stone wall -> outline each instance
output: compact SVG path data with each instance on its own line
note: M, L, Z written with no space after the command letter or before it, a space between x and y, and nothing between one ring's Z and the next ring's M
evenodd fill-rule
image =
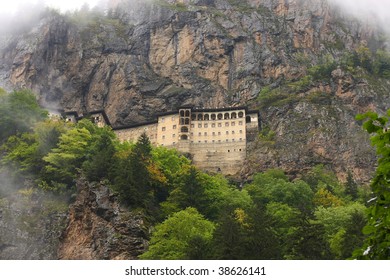
M157 123L149 123L151 124L146 124L142 125L129 127L119 128L114 129L114 131L120 141L136 142L139 137L144 133L148 136L150 140L153 145L157 145Z

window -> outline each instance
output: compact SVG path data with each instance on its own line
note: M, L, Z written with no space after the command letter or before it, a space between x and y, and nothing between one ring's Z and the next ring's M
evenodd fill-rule
M215 136L216 135L215 132L212 132L212 135Z
M244 132L241 130L238 132L241 134Z
M221 135L221 132L218 132L218 135Z
M208 124L204 124L204 128L208 128Z
M215 128L215 123L212 123L211 127L212 125L212 128Z
M245 115L244 114L241 110L238 114L238 117L241 118Z
M191 128L194 128L195 127L194 124L191 124Z
M222 123L218 123L218 127L222 127Z
M204 132L204 136L207 136L207 132Z
M198 126L198 128L202 128L202 124L199 123Z
M178 127L175 125L173 125L173 129L176 129Z
M235 134L235 131L232 131L232 134Z
M164 122L165 120L165 118L163 116L161 119L161 122Z
M174 138L177 136L174 134L171 136Z
M239 125L243 125L243 122L241 121L239 121Z
M174 145L177 143L175 142L171 143Z
M200 132L199 131L198 136L202 136L202 133Z
M217 120L222 120L223 118L223 117L222 113L219 113L217 117L219 119Z
M236 141L234 140L236 139L232 139L232 142Z
M166 127L162 127L162 131L166 131Z
M226 131L226 135L230 134L229 133L229 131Z
M165 139L165 135L164 136L163 134L162 139Z
M235 122L233 122L232 121L231 126L235 126Z
M215 140L212 140L212 143L215 143Z
M205 140L205 143L207 143L207 140Z
M228 127L229 125L228 121L227 123L226 121L225 126Z

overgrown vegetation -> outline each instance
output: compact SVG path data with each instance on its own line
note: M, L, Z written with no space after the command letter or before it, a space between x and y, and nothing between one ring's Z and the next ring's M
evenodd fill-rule
M351 257L354 250L362 246L364 237L361 231L367 220L364 203L366 196L360 193L351 175L345 184L340 183L331 171L320 165L301 175L301 179L290 180L281 170L269 170L255 175L253 181L244 185L241 189L221 175L204 173L192 166L190 160L176 151L160 147L152 147L148 138L143 134L136 143L120 143L109 127L100 128L85 119L76 124L70 124L58 119L50 120L37 105L29 92L24 92L2 93L4 100L18 98L20 106L14 107L14 116L25 118L20 110L40 116L28 126L17 132L12 125L22 120L0 117L3 128L1 154L1 172L7 171L10 180L17 181L24 194L28 195L34 190L40 189L52 193L61 193L70 196L75 193L75 179L79 176L84 176L90 181L105 181L127 208L143 212L154 226L149 250L139 257L146 259L343 259ZM274 132L265 128L260 136L267 141L272 141ZM376 236L376 228L369 227L365 230L373 235L369 237L376 242L385 235ZM386 183L384 175L374 181L381 186L377 191L380 196ZM382 208L377 208L370 213L378 219ZM380 172L387 170L380 164ZM381 119L374 120L385 125ZM388 139L389 134L380 134ZM381 164L388 164L383 159Z

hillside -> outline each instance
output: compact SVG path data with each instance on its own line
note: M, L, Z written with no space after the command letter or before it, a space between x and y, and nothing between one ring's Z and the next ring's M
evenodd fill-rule
M73 14L61 15L54 11L46 11L35 21L16 35L3 35L0 50L0 85L7 88L29 88L38 93L41 105L82 113L104 109L114 125L131 124L152 119L155 114L174 109L182 105L194 105L198 107L219 107L235 105L246 105L260 110L263 128L272 132L273 141L261 141L253 146L248 163L241 173L243 177L270 167L281 167L293 175L320 163L331 166L342 180L350 170L358 181L368 182L375 158L366 137L354 119L356 114L371 110L382 112L389 106L388 89L390 85L386 75L389 59L388 55L377 56L378 51L386 48L385 36L375 24L369 25L344 14L325 0L305 1L252 0L244 1L224 0L194 1L127 1L111 1L111 9L104 12L96 9L91 11L82 10ZM370 68L363 68L364 57L375 64Z
M390 105L390 59L388 35L377 23L353 17L326 0L147 0L110 0L107 8L84 9L64 14L48 9L30 17L21 16L8 24L13 30L0 28L0 259L35 259L224 259L228 258L281 259L344 259L350 257L356 248L361 248L364 238L362 230L368 219L366 213L370 196L367 186L374 176L377 159L374 148L356 115L372 110L383 116ZM120 143L109 128L98 128L85 119L76 124L50 120L26 88L36 94L40 106L53 110L77 111L80 116L96 110L104 110L114 127L155 120L155 115L189 105L199 108L246 106L251 110L259 110L261 119L260 131L248 144L247 156L239 173L229 178L195 169L187 158L171 150L150 146L145 138L134 144ZM381 125L367 130L388 136L387 121L381 119ZM199 226L195 232L184 232L192 223ZM388 250L380 258L388 257Z

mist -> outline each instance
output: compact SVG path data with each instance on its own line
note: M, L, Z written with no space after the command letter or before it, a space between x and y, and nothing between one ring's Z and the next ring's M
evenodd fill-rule
M380 25L385 31L390 32L390 1L386 0L328 0L329 2L334 4L340 7L344 13L348 14L352 16L356 17L364 22L372 22Z

